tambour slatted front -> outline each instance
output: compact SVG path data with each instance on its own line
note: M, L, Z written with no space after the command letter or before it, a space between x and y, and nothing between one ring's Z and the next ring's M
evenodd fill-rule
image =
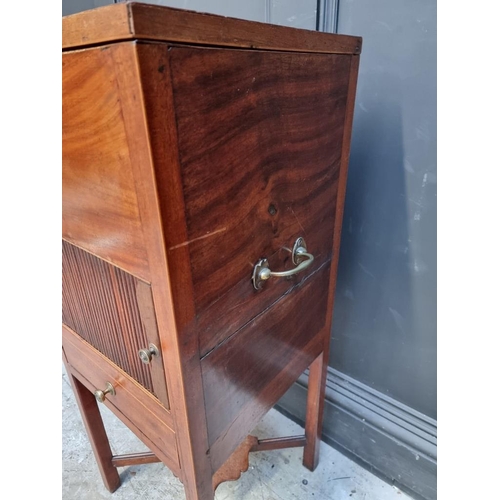
M148 390L154 393L150 368L141 362L137 354L139 350L148 344L146 333L141 319L136 294L137 278L68 243L63 240L62 267L63 282L62 291L63 300L62 304L63 322L99 351L130 375Z
M63 18L63 355L105 485L112 492L120 483L116 466L162 460L182 480L188 500L212 500L218 483L238 477L248 466L248 452L304 445L304 465L312 470L317 466L334 295L361 38L304 31L143 4L121 3ZM247 435L308 367L310 372L305 435L261 441ZM95 401L105 404L152 450L152 455L113 457Z

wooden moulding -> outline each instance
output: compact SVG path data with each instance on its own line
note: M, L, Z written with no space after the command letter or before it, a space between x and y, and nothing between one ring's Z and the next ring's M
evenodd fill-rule
M103 7L99 9L87 11L64 17L62 45L63 49L68 49L99 44L104 42L134 40L132 39L176 42L181 43L212 46L304 52L347 54L360 54L362 39L354 36L336 35L261 23L196 12L139 3L121 3Z
M254 446L258 445L258 438L254 436L249 435L232 454L213 476L212 483L214 491L215 491L219 484L226 481L239 479L242 472L246 472L249 467L249 454Z
M249 435L240 445L219 469L214 475L212 480L214 491L223 482L240 479L241 473L248 471L249 465L249 452L265 451L296 447L303 447L306 442L305 436L295 436L265 439L261 440L254 436Z
M144 464L157 463L162 461L153 453L151 452L141 452L143 453L138 453L119 455L112 457L111 462L114 467L122 467L134 465L140 465Z

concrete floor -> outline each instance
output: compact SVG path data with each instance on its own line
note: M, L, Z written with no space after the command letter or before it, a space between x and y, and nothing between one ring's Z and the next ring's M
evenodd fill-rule
M320 463L315 472L311 472L302 466L302 448L254 453L250 455L250 468L239 480L221 484L216 492L215 500L411 500L405 494L374 476L326 444L321 442ZM89 444L67 376L63 369L62 397L63 409L63 484L62 499L94 500L101 499L126 500L142 499L153 500L185 500L183 486L163 464L151 464L140 466L132 466L120 469L122 485L114 494L110 494L104 487ZM109 436L113 452L117 454L148 450L106 407L102 406L103 419ZM276 411L272 409L252 433L260 438L302 434L303 429Z

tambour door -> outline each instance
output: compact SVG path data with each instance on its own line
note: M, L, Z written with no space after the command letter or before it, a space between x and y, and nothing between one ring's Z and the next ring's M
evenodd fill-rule
M129 375L160 400L169 409L169 403L162 359L161 349L150 285L114 266L63 240L62 269L63 284L62 289L62 305L63 323Z

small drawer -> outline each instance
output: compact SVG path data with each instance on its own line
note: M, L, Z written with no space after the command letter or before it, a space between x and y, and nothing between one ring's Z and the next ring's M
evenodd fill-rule
M121 420L176 474L180 475L180 468L172 415L154 397L139 384L90 345L79 337L75 332L63 325L63 347L71 372L92 392L99 390L104 391L108 382L112 385L115 394L106 394L103 403Z

